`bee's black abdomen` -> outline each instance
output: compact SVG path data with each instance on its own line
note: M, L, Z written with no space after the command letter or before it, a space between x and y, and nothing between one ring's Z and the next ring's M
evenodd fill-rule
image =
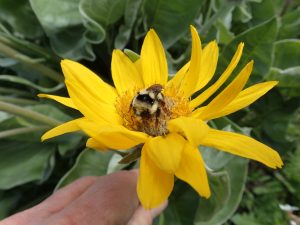
M147 94L140 94L135 98L138 100L142 102L147 103L151 105L153 105L154 101L154 99L153 99Z

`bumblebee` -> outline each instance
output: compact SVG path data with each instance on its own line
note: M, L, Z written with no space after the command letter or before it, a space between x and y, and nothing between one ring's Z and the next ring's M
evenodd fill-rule
M163 135L167 133L167 122L170 117L170 109L168 109L168 98L164 96L163 91L163 86L159 84L155 84L147 88L139 91L133 99L131 103L130 107L133 111L136 126L135 129L140 131L145 132L152 136Z
M144 90L139 91L132 101L131 106L136 116L139 116L143 118L148 118L152 116L156 116L157 117L159 116L161 112L161 108L165 105L164 99L164 95L162 93L163 89L162 85L156 84L155 84Z

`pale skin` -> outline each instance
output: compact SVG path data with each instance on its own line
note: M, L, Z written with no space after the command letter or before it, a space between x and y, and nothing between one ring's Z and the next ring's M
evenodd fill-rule
M0 225L63 225L151 225L153 218L163 211L167 204L167 201L157 208L150 210L145 210L139 203L136 191L136 186L138 174L137 171L121 171L109 175L98 177L84 177L55 192L48 198L36 206L7 218L0 222Z

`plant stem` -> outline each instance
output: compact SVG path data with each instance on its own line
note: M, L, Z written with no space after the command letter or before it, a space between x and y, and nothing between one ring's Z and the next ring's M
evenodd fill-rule
M22 107L0 101L0 110L3 111L16 115L28 118L42 123L48 125L52 127L61 124L61 122L49 117L37 112L32 111Z
M24 105L31 105L39 103L37 101L29 100L31 99L17 98L4 96L0 96L0 101L12 103Z
M12 58L17 60L21 63L33 70L42 74L58 82L63 82L63 78L60 74L48 67L42 64L27 56L22 54L14 49L6 45L2 42L0 40L0 53L4 54L7 57Z
M45 130L49 128L48 126L35 126L31 127L26 127L18 128L2 131L0 133L0 139L3 138L4 138L21 134L29 133L37 131Z
M31 96L28 92L12 88L0 87L0 93L9 94L21 95L26 96Z

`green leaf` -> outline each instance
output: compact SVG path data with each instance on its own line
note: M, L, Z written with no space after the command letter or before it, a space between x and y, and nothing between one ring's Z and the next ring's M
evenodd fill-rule
M125 11L124 16L124 24L122 24L119 28L119 30L115 40L114 44L116 48L122 49L125 47L129 40L135 22L142 2L142 0L127 0L126 3Z
M0 0L0 23L7 25L9 25L9 29L17 36L21 36L23 38L37 38L43 35L43 32L36 18L33 13L31 8L27 0L19 0L17 4L15 2L8 0Z
M248 161L244 159L240 158L236 158L232 160L225 166L224 171L214 174L215 177L210 179L212 182L211 184L212 194L211 198L207 199L201 198L194 222L195 225L220 225L224 223L231 217L238 207L242 197L247 176Z
M282 17L282 21L281 22L282 24L279 31L279 39L295 38L299 37L300 33L300 9L299 7L294 10L287 13Z
M182 225L190 224L201 225L221 225L229 219L235 211L240 203L247 175L248 161L240 158L234 158L225 166L223 170L217 173L209 174L209 181L212 192L212 196L206 200L202 198L190 187L186 184L180 181L176 182L173 192L170 198L168 207L162 215L167 224Z
M251 25L257 25L270 19L275 15L275 10L274 1L270 0L264 0L260 2L251 2L251 5L250 3L252 17L251 21Z
M202 6L203 0L193 0L186 1L176 0L167 0L163 1L159 0L146 0L143 7L145 14L144 24L145 26L145 31L151 28L154 28L163 42L165 47L168 48L187 33L189 25L192 24Z
M0 152L1 165L0 163L0 189L4 190L12 188L22 184L34 181L41 181L45 179L49 174L51 164L50 163L55 149L53 145L48 145L41 143L33 143L22 141L4 141L4 140L0 142L1 149Z
M286 69L291 67L295 67L299 66L300 52L300 40L294 39L289 39L285 40L282 40L275 43L274 58L273 67L279 68L282 69Z
M280 87L280 92L285 96L289 98L295 96L300 96L300 68L299 64L300 52L300 41L295 39L289 39L285 40L282 40L275 43L273 67L267 77L268 80L278 80L279 82L278 86Z
M105 175L107 172L108 165L112 156L112 152L101 152L89 149L84 149L77 158L75 163L73 167L65 174L59 182L56 187L56 189L60 188L83 176L98 176Z
M291 67L287 69L282 70L277 68L271 68L271 70L267 77L267 80L274 80L279 81L278 87L280 88L280 92L285 96L289 98L291 97L295 97L300 96L300 66L296 66L298 67Z
M194 224L193 221L198 204L200 196L187 184L179 180L177 180L175 184L174 189L168 201L168 206L161 216L166 222L165 224L179 225Z
M235 71L239 71L246 63L253 59L255 63L254 64L254 69L251 76L252 80L256 75L256 79L261 80L268 72L270 68L272 62L274 42L276 37L277 31L277 22L275 18L257 26L253 27L241 34L235 37L232 42L227 45L223 51L220 60L220 66L218 70L219 75L226 67L229 63L237 47L240 42L244 42L245 44L243 55L238 67Z
M86 30L83 26L82 22L82 18L78 8L79 0L64 0L66 1L54 0L49 1L45 0L30 0L31 5L37 17L49 38L50 38L52 48L58 55L64 58L80 59L84 58L85 59L93 60L95 57L90 44L84 36Z
M83 17L89 22L85 24L88 29L91 32L87 34L89 38L95 42L101 42L105 39L107 27L117 22L123 15L126 1L122 0L116 0L112 1L106 0L81 0L79 6L80 12ZM92 33L97 33L95 34Z
M258 220L253 216L255 215L242 214L238 214L236 215L232 218L232 222L233 221L235 225L264 225L258 222L260 221L256 221Z
M281 143L285 143L286 141L285 137L288 127L289 122L291 118L291 116L289 112L285 112L284 110L277 110L279 111L274 111L263 120L261 126L262 128L270 138L274 141Z

